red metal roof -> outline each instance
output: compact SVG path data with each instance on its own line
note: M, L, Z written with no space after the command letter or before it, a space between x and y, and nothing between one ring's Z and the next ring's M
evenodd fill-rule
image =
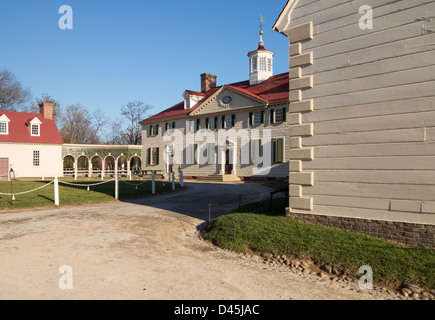
M59 131L54 120L46 120L41 114L20 112L6 111L0 110L0 116L5 115L10 120L9 125L9 134L7 135L0 134L0 143L6 142L13 143L24 143L47 144L63 144ZM27 124L36 117L41 122L40 129L40 136L31 136L30 130Z
M269 104L281 102L285 102L289 100L289 72L273 76L259 84L250 86L249 81L244 81L231 84L225 86L227 87L245 94ZM187 116L204 102L217 91L223 87L221 86L210 89L204 93L204 97L190 109L184 109L184 102L179 103L170 108L163 111L140 122L142 124L178 118Z

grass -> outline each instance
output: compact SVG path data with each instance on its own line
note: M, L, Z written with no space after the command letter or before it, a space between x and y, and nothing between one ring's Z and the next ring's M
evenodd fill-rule
M104 184L92 187L88 192L86 187L64 185L59 182L59 191L60 205L73 205L97 203L109 201L114 201L115 182L111 181ZM20 195L16 195L14 201L11 200L11 196L0 195L0 209L30 208L37 207L54 206L54 185L52 184L41 189L31 193ZM137 188L120 181L119 184L119 199L121 200L145 197L151 195L151 183L149 180ZM41 181L18 181L13 181L13 192L18 193L40 187L45 185L51 180ZM172 183L156 181L156 194L168 192L172 191ZM7 181L0 181L0 193L11 193L11 183ZM86 185L101 182L100 180L83 180L73 181L75 180L61 179L64 181ZM131 184L138 184L144 182L139 180L135 181L126 181ZM176 189L180 189L180 185L176 184Z
M399 245L386 240L353 232L300 222L283 216L284 199L277 200L269 213L269 202L265 201L245 206L233 211L229 214L221 216L212 222L205 230L204 238L211 241L218 246L238 252L254 251L288 255L311 260L318 265L329 263L333 265L341 272L347 275L361 277L358 272L359 268L364 265L368 265L372 268L375 282L397 287L406 283L416 284L428 289L435 289L435 252L431 250L419 250L424 247Z

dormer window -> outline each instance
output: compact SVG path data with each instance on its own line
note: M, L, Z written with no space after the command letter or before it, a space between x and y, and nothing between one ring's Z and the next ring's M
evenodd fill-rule
M36 116L34 119L27 123L26 124L28 125L31 136L40 136L40 126L42 123Z
M9 133L9 124L10 120L5 116L7 115L3 115L1 116L0 117L0 135L8 135Z
M202 93L186 90L183 94L184 102L184 109L190 109L196 105L204 96Z
M31 127L31 135L34 136L40 136L40 126L37 124L32 124Z
M0 122L0 134L4 134L7 135L8 133L8 123L4 122Z

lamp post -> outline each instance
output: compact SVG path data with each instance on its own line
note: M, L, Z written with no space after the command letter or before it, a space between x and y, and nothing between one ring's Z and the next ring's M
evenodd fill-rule
M9 179L11 182L11 187L12 201L16 200L15 199L13 192L13 180L15 180L15 173L11 165L11 168L9 172Z

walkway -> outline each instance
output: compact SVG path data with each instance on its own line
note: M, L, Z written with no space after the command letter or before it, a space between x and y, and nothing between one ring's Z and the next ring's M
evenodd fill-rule
M186 190L129 202L117 202L85 206L67 207L0 214L0 255L2 259L0 266L0 299L212 299L366 299L372 297L357 293L353 288L343 288L337 283L318 279L310 275L297 274L281 267L266 266L261 262L219 249L196 237L197 227L208 219L208 202L223 204L212 208L212 217L238 207L238 194L251 194L242 201L255 201L261 199L261 195L252 193L268 191L263 185L254 183L236 184L186 183ZM73 290L59 289L60 267L65 265L72 267Z

